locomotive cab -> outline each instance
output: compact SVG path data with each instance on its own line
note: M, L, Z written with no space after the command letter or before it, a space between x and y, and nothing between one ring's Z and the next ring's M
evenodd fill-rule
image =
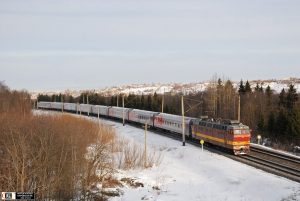
M229 132L232 136L232 141L233 151L235 155L249 154L250 152L250 138L251 136L249 127L244 125L240 123L241 124L231 126L231 127L229 130Z

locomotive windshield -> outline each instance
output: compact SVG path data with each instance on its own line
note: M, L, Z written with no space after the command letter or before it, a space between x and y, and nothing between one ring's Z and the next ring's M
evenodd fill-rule
M234 134L250 134L249 130L247 129L236 129L235 131L234 129Z

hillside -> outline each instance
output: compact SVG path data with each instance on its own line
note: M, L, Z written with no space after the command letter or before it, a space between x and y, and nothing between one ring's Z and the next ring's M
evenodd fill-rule
M54 94L63 93L71 95L75 97L80 95L81 92L87 91L91 91L99 93L101 95L107 96L111 96L119 94L133 94L138 95L145 94L143 95L158 93L156 94L170 93L174 94L178 93L182 93L182 92L186 94L191 93L195 93L203 91L209 86L210 82L208 81L202 81L204 82L182 83L164 83L166 84L161 83L141 84L131 84L119 86L105 87L106 88L79 90L74 89L72 90L68 89L64 91L39 91L31 92L32 98L36 98L39 93L50 95ZM253 89L257 83L265 89L269 85L274 92L278 93L284 88L288 88L288 85L293 84L298 91L300 88L300 78L286 78L282 79L278 79L258 80L253 80L249 81ZM234 87L238 88L240 81L233 81Z

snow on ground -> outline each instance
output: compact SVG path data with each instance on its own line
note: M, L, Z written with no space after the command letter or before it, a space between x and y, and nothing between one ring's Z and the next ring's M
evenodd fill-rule
M181 142L165 137L159 135L152 132L147 133L148 148L162 153L163 159L160 165L144 170L140 169L121 172L121 177L126 177L137 178L139 182L143 182L145 186L135 189L129 187L123 189L124 195L120 197L111 198L112 201L155 200L165 201L173 200L184 201L182 200L197 201L261 201L300 200L300 184L292 181L237 162L217 154L206 151L202 152L200 148L189 144L185 147L181 146ZM105 123L115 128L117 135L134 141L143 144L144 142L144 130L128 125L124 127L119 123L105 120L101 120ZM158 186L161 190L154 190L152 186Z
M185 147L181 146L181 142L147 131L148 152L154 151L162 154L163 158L161 164L151 168L125 171L120 171L118 177L136 178L138 182L144 183L144 187L135 188L127 187L121 188L124 193L121 197L110 198L110 201L134 201L138 200L161 201L260 201L291 201L300 200L300 183L295 182L263 171L216 154L203 150L203 153L199 147L188 144ZM102 119L101 121L107 125L114 127L117 135L143 145L144 141L144 130L128 125L123 127L121 123ZM159 190L152 189L157 186ZM41 114L45 112L37 112L37 114ZM98 121L94 117L93 120Z

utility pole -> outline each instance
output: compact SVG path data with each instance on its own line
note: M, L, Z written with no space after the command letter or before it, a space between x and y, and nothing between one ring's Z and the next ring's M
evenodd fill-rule
M117 94L117 107L119 107L119 96Z
M164 95L163 93L162 100L162 114L164 111Z
M79 107L79 103L77 101L76 108L76 114L78 114Z
M123 127L125 124L125 115L124 111L125 113L124 108L124 96L123 94L122 99L123 113L122 112L123 120Z
M81 105L79 103L79 108L80 114L81 116Z
M236 96L234 96L233 101L233 114L234 120L236 118L235 114L236 116Z
M82 94L83 102L84 105L84 94Z
M238 120L240 123L240 94L238 97Z
M87 95L87 104L89 104L88 93ZM89 109L88 111L88 117L89 115Z
M185 146L185 123L184 118L185 120L184 115L184 103L183 94L181 98L182 112L182 136L183 146Z
M61 96L62 108L62 112L64 112L64 106L63 99L63 95Z
M148 125L146 121L145 126L145 132L144 147L144 166L146 169L147 165L147 129Z

